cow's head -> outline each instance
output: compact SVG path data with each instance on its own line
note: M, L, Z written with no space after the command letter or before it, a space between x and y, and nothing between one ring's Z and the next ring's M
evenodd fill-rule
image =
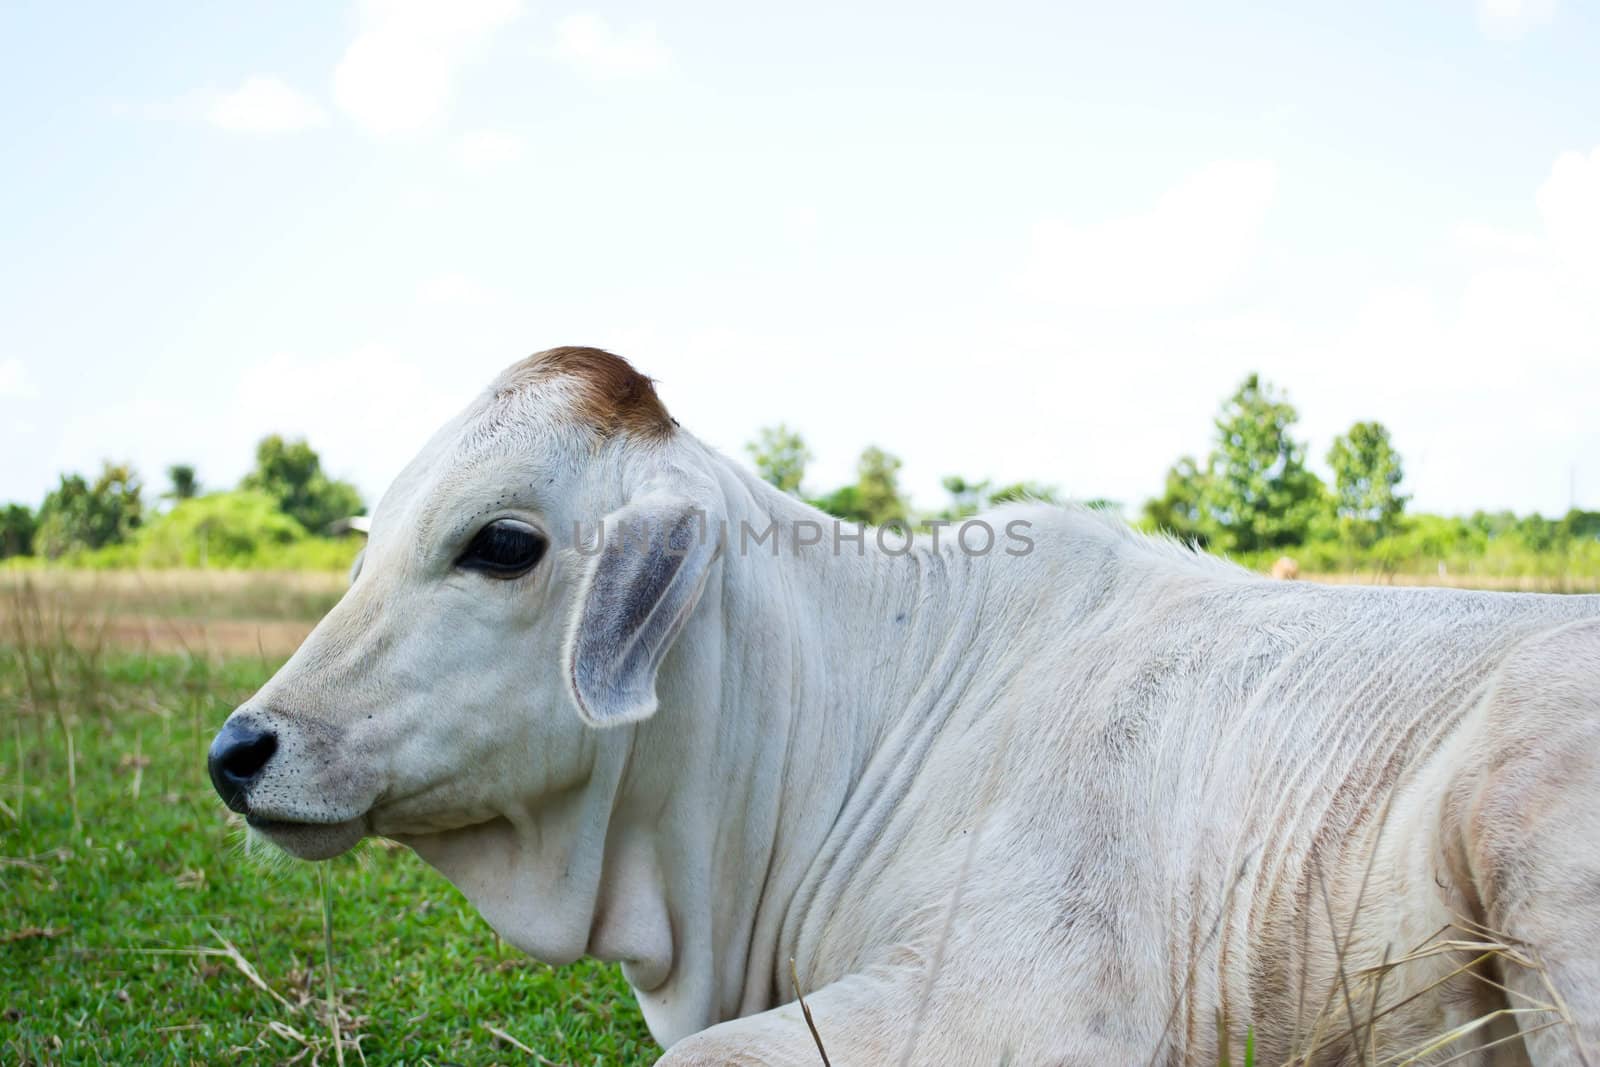
M445 871L490 916L510 877L538 896L544 912L497 921L526 949L552 960L579 955L589 932L579 913L592 906L611 797L629 761L634 729L596 729L641 722L656 711L657 670L696 606L717 555L715 489L696 460L701 448L674 426L648 381L616 356L591 349L556 349L512 366L424 448L382 499L347 593L283 668L225 722L210 751L209 771L220 794L254 829L296 856L315 860L341 854L369 833L400 837ZM525 856L528 840L541 841L542 857Z

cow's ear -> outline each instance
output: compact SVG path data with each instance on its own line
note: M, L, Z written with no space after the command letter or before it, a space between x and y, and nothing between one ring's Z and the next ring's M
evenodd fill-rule
M590 725L605 726L641 721L657 710L656 679L658 668L697 603L719 549L720 524L711 521L705 509L676 494L650 494L607 516L596 532L595 543L581 547L592 554L563 652L567 682L581 718Z

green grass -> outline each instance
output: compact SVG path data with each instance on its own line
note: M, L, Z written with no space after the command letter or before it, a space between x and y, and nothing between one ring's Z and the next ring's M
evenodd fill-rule
M204 775L204 751L215 728L277 665L256 659L219 662L83 651L59 645L0 651L0 975L0 1063L95 1063L336 1062L326 995L323 900L316 865L267 860L261 845L247 855L243 829L221 806ZM406 850L369 846L330 864L333 969L345 1063L533 1063L539 1060L491 1033L498 1028L551 1063L649 1064L659 1054L618 971L594 963L551 969L502 944L464 898Z

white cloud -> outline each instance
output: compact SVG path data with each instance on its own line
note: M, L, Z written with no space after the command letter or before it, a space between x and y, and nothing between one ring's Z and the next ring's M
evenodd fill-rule
M206 119L214 125L230 132L265 134L287 133L327 124L327 115L315 101L276 78L267 76L253 76L246 79L237 90L214 97L206 110Z
M1054 218L1035 227L1032 259L1024 276L1025 287L1036 295L1072 304L1118 308L1151 308L1200 305L1213 299L1245 269L1276 190L1276 165L1266 161L1220 161L1192 174L1163 194L1147 212L1085 225Z
M1496 242L1475 262L1461 301L1461 345L1469 351L1477 351L1485 361L1514 354L1518 366L1562 367L1570 360L1600 369L1593 353L1600 349L1600 302L1593 297L1600 289L1600 147L1588 153L1565 152L1554 161L1551 171L1534 196L1541 224L1537 231L1497 231L1478 226L1477 231L1497 234Z
M1548 23L1554 15L1557 0L1478 0L1477 9L1479 27L1483 35L1493 40L1514 40L1523 36L1533 28Z
M38 397L38 392L24 364L18 358L12 357L0 361L0 399L32 399Z
M364 0L361 9L361 30L336 67L333 78L334 97L342 111L367 130L379 136L403 135L436 128L442 123L452 102L459 71L481 53L494 34L521 14L521 0L454 0L449 4L420 0Z
M798 245L809 245L814 244L819 233L821 217L816 207L808 204L790 204L781 211L781 231L787 240Z
M446 273L429 278L418 284L416 295L419 303L433 307L479 307L493 302L494 294L471 277L460 273Z
M528 146L525 138L521 135L510 131L491 129L468 131L456 141L454 155L464 168L475 173L484 173L522 160L528 155Z
M599 80L621 80L647 77L665 72L671 65L671 52L658 38L653 24L647 22L633 23L621 31L614 29L605 18L593 14L573 14L559 23L556 56L581 74Z
M1586 155L1580 152L1565 152L1556 160L1550 176L1537 192L1536 201L1544 228L1556 258L1581 281L1586 279L1593 287L1590 292L1600 291L1600 146Z
M1538 253L1541 247L1539 239L1534 235L1519 231L1513 231L1490 225L1470 221L1457 224L1453 230L1456 245L1460 251L1474 257L1524 257Z

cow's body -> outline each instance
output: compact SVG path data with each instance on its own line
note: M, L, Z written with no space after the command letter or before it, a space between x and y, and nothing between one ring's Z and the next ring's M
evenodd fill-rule
M801 658L828 665L829 695L848 723L873 722L871 752L843 797L802 780L786 798L831 828L808 864L780 854L775 867L804 867L774 945L758 945L741 1013L789 998L791 956L804 988L819 989L864 972L892 1003L834 1040L864 1039L871 1057L898 1057L919 1017L918 1063L960 1048L977 1063L1144 1062L1155 1056L1215 1062L1218 1013L1226 1012L1238 1054L1248 1025L1266 1063L1330 1040L1330 1053L1349 1049L1340 955L1360 1019L1374 1015L1364 968L1413 953L1378 985L1383 1007L1401 1002L1473 956L1438 949L1445 939L1493 940L1469 924L1499 921L1472 886L1470 816L1448 800L1471 783L1491 734L1525 730L1556 745L1600 746L1597 704L1569 707L1560 741L1535 714L1519 725L1495 691L1509 661L1541 662L1541 642L1579 651L1564 667L1589 677L1600 700L1600 598L1277 584L1085 514L1035 506L985 517L994 528L1027 520L1033 552L969 558L959 550L878 559L847 582L872 594L812 593L838 613L791 636ZM1506 999L1484 981L1465 975L1378 1021L1378 1045L1396 1052L1496 1010ZM746 569L785 569L824 588L841 568L763 557L729 563L727 582ZM1600 840L1573 825L1574 863L1600 873ZM783 523L811 518L751 487ZM925 964L935 957L941 969L922 1012ZM826 1043L834 996L813 1004ZM841 732L816 711L800 733ZM861 1012L851 978L838 991L846 1009ZM771 1021L792 1032L801 1022L791 1007ZM737 1049L750 1022L723 1028ZM1596 899L1586 930L1600 940ZM1485 972L1517 981L1502 961Z
M1315 586L1267 581L1084 512L1024 506L988 518L995 531L1023 521L1031 551L1007 539L971 556L952 539L902 555L832 537L830 519L758 481L678 430L630 453L624 437L579 460L556 419L531 437L569 461L536 464L482 427L512 424L512 387L497 388L422 455L380 508L364 577L283 672L237 715L249 726L270 719L279 750L310 758L252 772L248 805L303 855L327 855L363 831L397 835L446 873L513 944L558 963L585 953L620 961L672 1063L815 1064L818 1052L792 997L791 960L833 1063L1216 1063L1220 1014L1238 1054L1249 1026L1264 1064L1319 1049L1319 1062L1398 1054L1479 1018L1489 1021L1420 1062L1435 1062L1523 1030L1536 1063L1572 1063L1600 1037L1600 599ZM461 469L487 486L480 515L516 508L549 528L552 549L520 585L487 586L449 571L453 541L438 532L464 492L440 473ZM572 522L613 514L680 517L696 510L721 529L718 554L633 572L586 554ZM408 588L454 626L368 635ZM383 753L378 770L313 769L332 736L343 753ZM611 629L639 626L657 656L644 664ZM634 586L651 590L644 604L595 614ZM575 619L559 642L539 628L546 612ZM660 604L682 605L670 628L648 629ZM1517 1039L1482 1054L1519 1062ZM777 552L741 532L777 529ZM513 652L474 654L506 632ZM576 726L562 701L609 730ZM417 530L449 549L416 550ZM558 384L546 406L571 414ZM437 724L440 697L462 709Z

